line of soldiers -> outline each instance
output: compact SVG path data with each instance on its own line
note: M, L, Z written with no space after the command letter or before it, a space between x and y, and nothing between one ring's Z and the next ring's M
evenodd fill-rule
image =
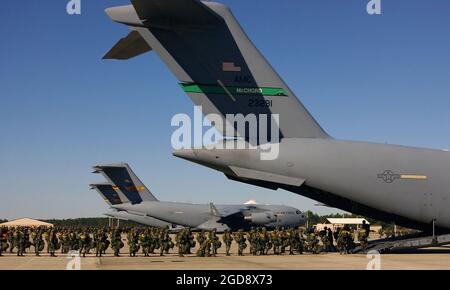
M173 242L168 229L146 228L148 229L130 229L127 233L127 240L129 248L129 252L130 256L135 257L138 253L141 248L143 253L147 257L156 252L154 251L158 251L159 255L162 256L169 253L171 249L173 249L175 245ZM116 245L112 247L115 249L115 256L119 256L119 250L123 247L123 243L119 243L119 235L116 230Z
M292 255L307 252L315 254L338 251L342 254L349 254L356 246L354 239L355 234L350 228L344 227L333 232L328 227L320 231L285 228L269 231L264 228L252 228L248 233L241 230L235 233L226 230L220 239L216 231L202 231L195 234L189 229L184 229L176 233L173 240L168 229L146 228L114 229L105 228L101 229L91 228L19 228L0 228L0 256L6 252L12 253L16 249L17 256L22 256L33 246L35 255L39 256L47 245L47 253L51 256L56 256L56 252L60 250L61 254L66 254L72 251L76 251L84 257L94 251L97 258L105 254L107 249L111 248L115 256L120 256L120 252L125 245L122 235L126 235L130 257L136 257L141 249L145 257L155 254L166 255L177 246L179 256L190 255L197 248L195 255L199 257L205 257L216 256L219 249L224 245L227 257L231 255L231 249L233 242L237 245L239 256L243 256L245 251L249 246L249 253L255 256L272 254L277 255L287 254ZM367 245L369 230L364 224L357 236L360 246L364 249Z

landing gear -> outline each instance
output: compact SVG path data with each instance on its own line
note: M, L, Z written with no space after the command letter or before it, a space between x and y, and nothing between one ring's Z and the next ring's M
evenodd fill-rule
M436 219L433 219L432 222L432 234L433 234L432 238L433 236L432 241L432 245L437 245L438 243L437 237L436 236L435 227Z

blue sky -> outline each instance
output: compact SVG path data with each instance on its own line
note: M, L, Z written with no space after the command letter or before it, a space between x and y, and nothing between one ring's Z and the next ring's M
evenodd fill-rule
M87 187L89 183L102 181L102 177L91 174L91 166L100 163L128 161L141 178L161 200L194 202L239 203L252 199L262 202L294 205L300 209L328 213L336 210L314 206L315 202L288 192L266 190L229 181L220 173L172 157L170 137L174 129L170 125L171 117L177 113L193 113L193 105L180 89L175 78L155 55L150 53L126 62L102 61L101 57L116 41L127 33L127 28L110 21L103 11L105 7L127 4L127 0L82 0L82 16L68 16L65 11L66 0L21 1L3 0L0 12L0 152L0 219L27 216L38 218L99 216L107 209L101 198ZM442 149L450 147L450 5L448 0L382 0L382 16L369 16L364 8L369 0L264 0L225 0L254 42L328 133L337 138L391 143Z

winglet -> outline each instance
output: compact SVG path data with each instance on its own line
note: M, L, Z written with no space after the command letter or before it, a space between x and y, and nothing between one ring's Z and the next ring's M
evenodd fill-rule
M220 217L221 215L220 213L213 203L210 203L210 206L211 214L216 217Z

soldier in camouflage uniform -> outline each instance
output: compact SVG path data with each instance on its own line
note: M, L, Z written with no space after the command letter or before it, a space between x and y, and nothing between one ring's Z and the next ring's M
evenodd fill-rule
M44 249L44 242L41 229L36 229L36 230L32 232L32 241L35 251L36 256L39 256L41 251Z
M103 235L102 239L104 244L103 245L103 250L102 254L105 255L107 250L110 246L111 242L109 239L108 234L110 230L106 228L104 228L103 231Z
M287 239L289 247L289 255L294 255L294 252L297 248L298 247L297 244L298 240L297 242L296 234L293 228L290 228L287 232Z
M211 240L208 238L206 238L202 246L204 254L204 257L210 257L211 253Z
M297 250L300 255L302 255L304 250L305 250L305 240L303 234L303 230L299 228L298 229L295 233L296 245Z
M247 240L244 232L242 231L244 230L239 230L239 232L234 237L235 240L238 246L238 254L239 256L243 256L244 251L247 247L247 243L246 242Z
M79 242L78 235L75 230L72 230L69 236L70 244L70 250L77 251L79 250Z
M328 252L331 251L331 247L328 234L328 228L326 227L321 231L320 230L319 235L323 246L323 250L324 252Z
M274 254L277 255L281 254L280 253L280 243L278 230L276 229L270 233L270 242L272 245Z
M111 248L112 248L114 252L114 256L119 257L120 255L120 251L124 246L124 244L121 239L121 231L118 229L115 230L114 229L111 235Z
M250 245L250 246L249 250L251 255L256 255L256 230L252 227L250 231L247 235L247 239Z
M17 256L24 256L26 244L25 237L24 233L22 228L18 227L15 232L15 246L17 249Z
M233 239L232 235L229 230L225 230L225 231L222 238L224 243L226 247L226 256L230 256L230 252Z
M171 249L172 251L175 246L175 243L173 241L168 228L166 228L165 233L166 237L168 241L168 245L165 249L164 248L165 254L169 254ZM190 253L190 248L189 250L189 255ZM194 244L195 247L195 242L193 242ZM192 238L193 240L193 236L192 234Z
M268 250L268 246L270 242L270 238L266 228L264 226L261 231L259 235L259 240L258 238L259 246L259 255L266 255L266 254Z
M267 242L265 251L265 255L269 255L270 250L272 250L273 246L272 240L271 238L271 234L269 231L267 234Z
M196 245L195 237L190 228L188 230L189 235L188 233L189 239L189 244L187 252L187 254L191 254L191 249L193 249L197 246Z
M344 242L344 233L342 229L338 228L335 233L337 234L336 243L337 250L339 251L340 255L344 254L345 253Z
M8 232L7 238L9 245L9 253L13 253L14 247L15 247L14 236L14 230L12 229L6 232Z
M134 230L130 230L127 236L128 243L129 249L129 253L130 257L135 257L140 248L139 244L139 240L138 235Z
M206 243L207 239L205 235L205 232L202 230L201 232L197 233L196 238L196 240L199 245L199 247L197 251L197 256L200 257L204 257L205 255L206 247Z
M211 247L211 256L215 257L217 254L218 249L220 248L222 244L221 243L218 237L217 238L216 230L212 230L214 231L210 231L209 239Z
M61 235L60 237L61 241L61 252L62 254L66 254L70 251L70 247L71 245L69 232L66 230L64 230Z
M179 231L176 237L176 242L178 249L178 253L179 257L184 257L184 254L186 254L188 245L189 244L190 244L189 238L190 240L189 234L187 229L181 229L183 230Z
M146 231L141 232L139 236L139 240L144 256L147 257L149 256L150 245L151 241L150 235L147 229Z
M170 236L168 230L162 230L160 234L160 256L164 256L164 253L167 253L169 250L171 246L172 241Z
M195 238L192 233L190 228L186 228L183 232L181 238L181 254L183 255L187 255L191 254L191 248L195 247L196 244L195 239Z
M346 226L344 229L347 233L345 236L344 243L345 250L347 254L351 254L352 250L355 248L354 237L354 233L350 228Z
M108 238L104 230L98 230L96 234L94 236L94 246L96 250L96 257L102 257L106 248L108 247L108 244L106 242Z
M32 245L31 241L30 240L30 230L29 228L25 228L24 231L24 241L25 243L24 248L25 246L24 251L25 254L28 248L29 249L30 249Z
M8 230L5 228L0 228L0 255L1 257L3 253L6 252L9 246L8 243Z
M48 245L48 250L51 257L56 257L55 253L59 248L60 246L56 231L51 229L48 235L49 244Z
M310 231L307 236L308 251L314 254L318 254L321 252L321 248L319 244L319 240L316 233L315 234L314 230L310 230Z
M348 227L344 227L344 228L339 230L339 235L337 241L337 243L338 249L341 255L344 254L349 254L353 243L353 239L352 234L349 228Z
M330 252L335 252L334 240L333 231L329 228L328 227L327 234L330 248L329 249Z
M360 243L362 249L365 251L368 245L368 239L370 232L370 226L367 225L365 220L364 222L363 220L363 224L361 228L359 229L358 234L358 240Z
M91 243L92 241L89 233L86 229L86 231L82 231L79 235L79 252L80 256L86 257L86 253L87 255L91 247Z
M286 248L289 246L289 242L287 232L285 228L283 227L281 230L279 237L280 237L280 253L283 254L286 252Z
M149 234L150 239L149 254L155 254L155 250L160 248L159 241L157 233L157 229L155 228L150 231L150 236Z
M47 247L47 254L50 254L50 237L51 231L54 229L49 229L51 228L47 229L44 233L44 239L46 243Z
M342 250L341 252L342 246L342 238L340 238L341 234L340 233L341 229L342 228L338 227L334 230L333 235L333 239L335 240L336 244L335 248L338 253L342 254Z

